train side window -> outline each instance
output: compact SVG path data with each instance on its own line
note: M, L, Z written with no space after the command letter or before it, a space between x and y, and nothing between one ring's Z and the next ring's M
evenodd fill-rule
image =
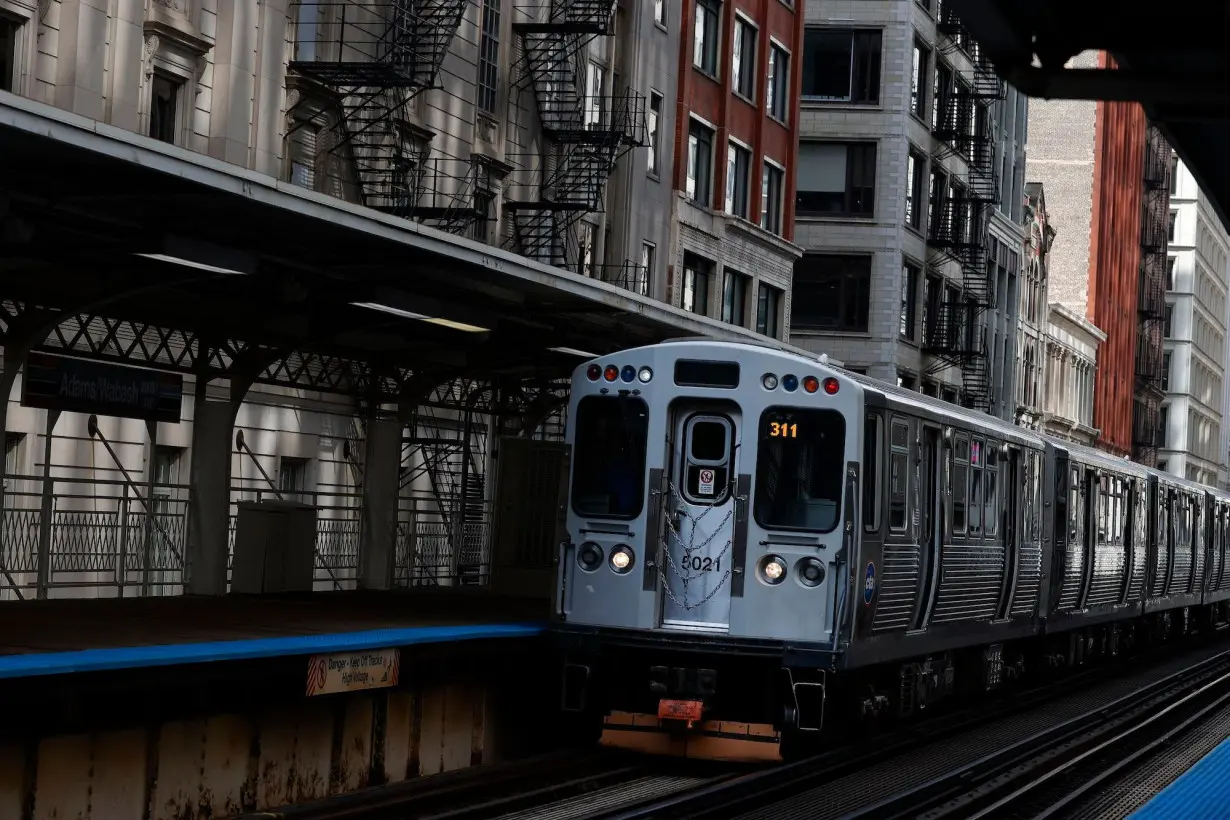
M1079 467L1075 467L1070 471L1069 494L1069 544L1075 545L1082 540L1082 521L1083 511L1081 501L1081 471Z
M977 535L982 534L983 494L984 441L974 437L971 441L970 458L970 466L971 476L970 485L968 530L971 535Z
M894 419L891 426L889 529L898 533L906 530L908 517L907 513L909 484L908 449L908 439L909 431L908 422Z
M845 482L845 453L846 427L845 416L834 410L791 407L770 407L761 415L753 509L756 522L764 529L791 529L825 533L834 530L840 519L842 494Z
M875 532L879 530L881 505L880 498L880 478L883 473L881 440L883 421L879 414L868 414L866 418L863 463L861 472L863 488L863 515L864 529L868 532Z
M967 435L961 434L956 437L952 485L953 527L955 534L965 534L967 529L967 515L969 440Z
M648 419L648 406L642 398L588 396L581 400L577 408L573 454L572 506L577 514L588 517L630 519L638 517L644 505Z
M1109 494L1107 490L1108 479L1104 475L1098 477L1097 485L1098 493L1096 509L1097 513L1097 544L1105 544L1108 540L1108 529L1107 525L1109 519L1108 510Z
M989 441L985 454L984 485L985 507L984 521L986 534L992 536L997 535L999 520L997 475L998 471L998 449Z

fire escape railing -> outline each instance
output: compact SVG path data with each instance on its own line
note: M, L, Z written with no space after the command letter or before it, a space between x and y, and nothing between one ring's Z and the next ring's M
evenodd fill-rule
M436 86L440 70L470 0L391 0L373 5L356 1L318 2L303 0L291 4L294 38L289 74L329 90L332 104L326 131L317 141L349 171L342 183L353 184L363 205L397 216L427 222L454 232L468 230L475 221L485 219L489 171L478 158L430 158L430 148L411 123L409 107L415 96ZM316 97L302 96L298 105L305 105Z
M613 35L615 0L548 0L545 21L537 4L521 11L534 21L515 23L513 29L523 43L520 85L532 87L545 142L536 197L505 202L513 218L510 248L545 263L576 270L581 252L575 227L585 214L602 211L606 184L619 158L631 148L648 145L645 96L632 91L608 95L586 87L586 47L596 38Z
M928 244L934 255L931 266L945 258L955 261L961 268L961 304L943 307L946 313L959 316L969 331L962 333L944 331L925 341L924 351L935 357L931 372L954 366L961 368L964 405L987 412L993 410L989 350L986 342L984 313L993 306L992 271L989 230L991 213L1000 200L991 122L993 103L1006 97L1006 87L949 8L940 6L938 29L946 38L940 49L947 54L960 49L970 58L972 72L954 78L951 88L941 89L933 103L937 108L933 135L941 144L937 158L960 157L967 167L967 178L953 185L953 196L941 191L938 207L932 209L934 224L929 228ZM943 327L954 319L943 319L936 326Z
M1144 186L1141 209L1140 245L1141 253L1137 313L1137 338L1134 364L1135 398L1133 409L1133 459L1156 467L1158 451L1158 427L1161 403L1163 399L1164 359L1163 329L1165 312L1165 295L1169 232L1169 198L1171 163L1171 149L1158 129L1151 124L1147 127L1143 174Z

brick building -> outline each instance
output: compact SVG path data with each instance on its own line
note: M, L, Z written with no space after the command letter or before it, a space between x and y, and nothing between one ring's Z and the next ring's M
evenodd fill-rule
M802 251L791 242L794 229L795 152L802 27L795 5L776 0L656 0L658 10L682 1L682 15L663 14L663 27L681 19L677 71L662 84L675 83L676 111L672 168L668 173L674 192L670 216L672 239L668 300L686 310L750 328L774 338L787 339L790 289L794 263Z
M1094 388L1093 424L1100 448L1152 465L1156 463L1162 392L1162 328L1168 204L1169 150L1159 132L1149 125L1142 109L1137 104L1076 101L1035 101L1029 115L1030 149L1027 171L1028 180L1045 184L1051 221L1062 240L1056 243L1050 259L1049 284L1051 299L1086 318L1107 336L1100 346ZM1075 68L1104 67L1106 58L1097 52L1084 52L1068 63Z
M796 345L831 354L871 376L1011 419L1014 412L1019 273L1024 248L1023 197L1026 100L1000 81L954 15L938 3L881 1L806 6L795 239L807 252L795 266L790 339Z

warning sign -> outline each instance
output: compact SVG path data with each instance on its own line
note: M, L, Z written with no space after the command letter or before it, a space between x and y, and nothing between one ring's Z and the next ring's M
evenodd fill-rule
M701 469L699 475L699 480L698 495L710 496L714 494L714 483L715 473L713 469Z
M399 682L399 651L396 647L349 654L316 655L309 658L306 694L310 696L396 686Z

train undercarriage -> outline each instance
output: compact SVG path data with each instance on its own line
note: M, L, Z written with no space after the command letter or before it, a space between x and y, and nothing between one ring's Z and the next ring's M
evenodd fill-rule
M854 669L838 669L831 657L823 663L784 663L782 654L731 651L699 642L689 644L675 638L669 646L655 646L650 638L631 646L609 635L590 633L585 641L565 640L563 708L575 718L584 736L603 745L646 754L729 761L758 762L789 760L854 733L865 735L958 703L964 703L1030 683L1039 684L1135 651L1223 628L1230 622L1230 607L1225 603L1171 610L1138 617Z

